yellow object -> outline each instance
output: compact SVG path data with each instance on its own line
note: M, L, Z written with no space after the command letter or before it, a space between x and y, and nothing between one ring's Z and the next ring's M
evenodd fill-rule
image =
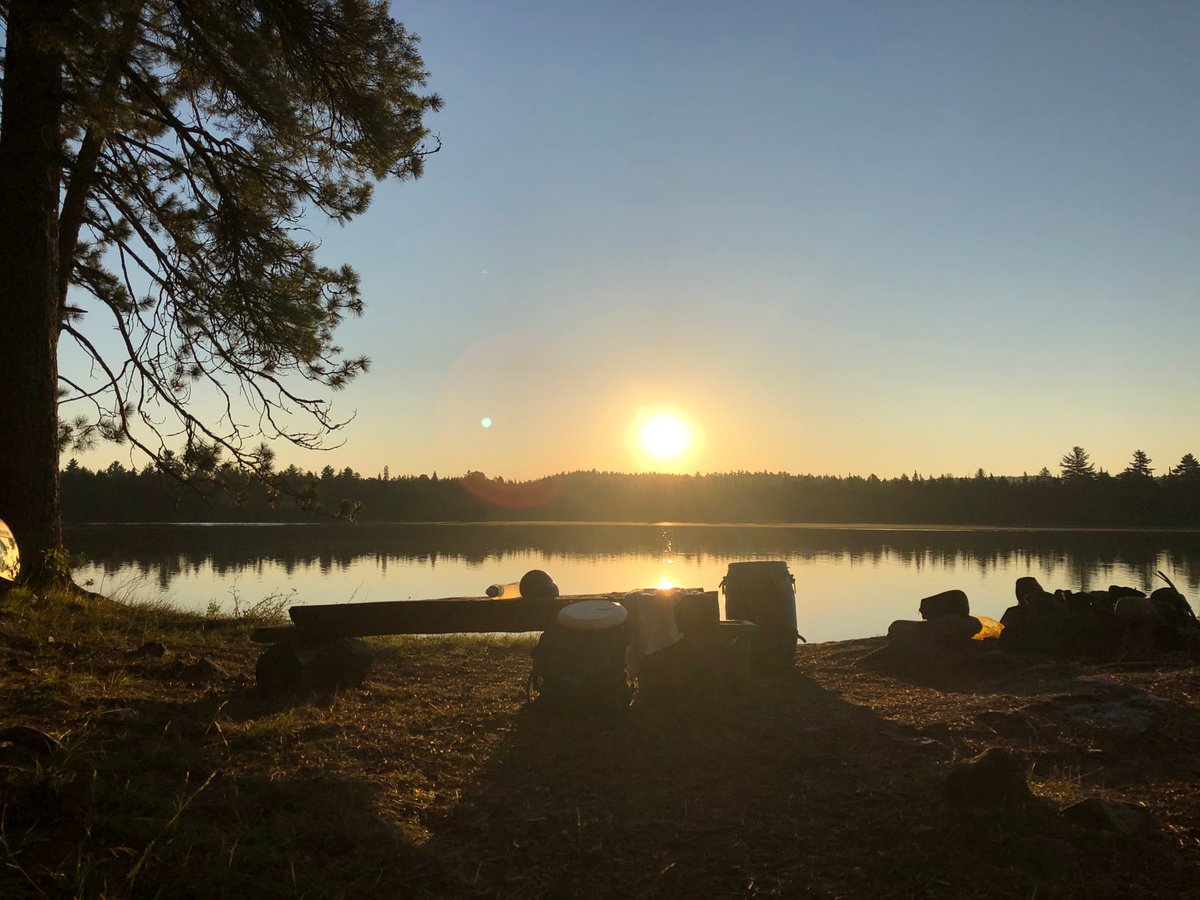
M10 529L4 521L0 519L0 578L15 581L20 571L19 553L16 541Z
M982 629L971 638L974 640L982 640L999 638L1004 627L999 621L985 616L974 616L982 625Z

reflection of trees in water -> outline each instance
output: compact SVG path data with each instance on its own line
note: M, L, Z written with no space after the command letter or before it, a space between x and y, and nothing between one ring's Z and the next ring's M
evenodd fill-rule
M1164 569L1182 590L1200 591L1200 556L1194 534L1135 532L1026 532L792 528L786 527L534 524L490 525L338 525L245 526L68 526L68 545L85 555L109 577L131 566L165 590L183 572L197 574L206 566L223 579L278 566L291 577L299 568L329 574L369 560L386 572L389 561L436 567L439 561L511 572L519 561L537 557L578 562L663 555L700 564L769 557L803 561L847 561L852 565L898 564L918 570L965 567L982 571L1040 570L1055 573L1056 583L1045 587L1103 588L1118 569L1139 575L1138 587L1154 586L1156 570Z

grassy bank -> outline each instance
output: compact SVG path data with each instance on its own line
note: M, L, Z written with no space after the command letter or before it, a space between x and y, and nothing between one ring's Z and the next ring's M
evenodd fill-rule
M24 756L9 746L0 769L0 897L717 896L1192 897L1200 878L1200 805L1194 785L1200 758L1200 677L1193 659L1101 666L993 658L978 666L913 681L854 667L878 639L800 647L795 670L698 703L663 709L636 703L620 717L559 719L525 706L529 639L396 639L375 641L380 656L365 687L334 694L270 699L255 692L249 628L270 609L217 625L167 609L11 593L0 602L0 726L27 725L59 740L47 753ZM1020 810L970 809L949 802L941 786L952 765L988 747L1008 747L1026 763L1038 803ZM1143 806L1152 827L1129 833L1086 826L1059 813L1074 801L1096 796Z

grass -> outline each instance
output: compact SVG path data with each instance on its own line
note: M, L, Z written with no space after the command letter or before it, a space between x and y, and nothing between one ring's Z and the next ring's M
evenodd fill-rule
M853 666L877 641L802 646L795 670L698 703L658 707L637 703L620 716L555 718L525 705L529 637L400 637L375 641L379 660L362 689L278 699L257 694L252 675L258 650L246 640L252 624L277 615L255 604L218 624L159 605L129 605L12 592L0 602L0 725L27 724L59 738L61 749L30 763L0 767L0 897L416 897L843 896L847 897L1188 896L1200 875L1200 809L1193 783L1200 744L1200 682L1194 660L1176 659L1132 672L1058 663L1019 664L918 684ZM1006 746L1028 761L1041 806L1019 819L952 808L939 789L951 764L989 746ZM1164 697L1161 718L1149 732L1121 733L1087 726L1072 703L1118 690ZM1058 809L1089 795L1146 805L1158 825L1152 835L1124 836L1084 831L1058 816ZM190 682L183 669L201 657L216 665L210 677ZM162 657L137 652L150 640L166 647Z

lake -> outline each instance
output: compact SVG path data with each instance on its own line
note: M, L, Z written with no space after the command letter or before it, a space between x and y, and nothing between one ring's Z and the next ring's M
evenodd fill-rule
M1153 573L1163 570L1194 605L1200 585L1200 535L1194 532L1037 531L935 528L542 523L468 524L336 524L78 525L65 527L67 547L89 559L74 575L95 590L118 598L165 599L184 609L203 611L213 606L226 614L271 595L289 595L295 604L482 596L490 583L516 581L530 568L548 571L566 595L672 585L716 590L730 562L763 559L786 560L796 580L799 631L812 642L881 635L896 618L916 618L921 597L956 587L968 592L973 612L998 618L1014 601L1015 578L1032 574L1045 588L1102 589L1113 583L1146 589L1161 585Z

